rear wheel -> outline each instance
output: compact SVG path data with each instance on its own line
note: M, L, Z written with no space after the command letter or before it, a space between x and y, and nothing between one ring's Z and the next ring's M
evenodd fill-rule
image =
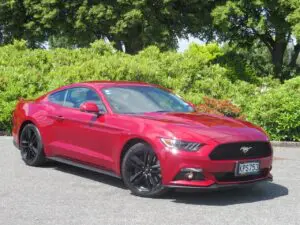
M27 124L23 129L20 136L20 145L21 155L23 160L27 165L32 166L38 166L42 165L45 161L45 157L43 149L43 145L40 133L36 126L32 124Z
M161 175L160 163L155 153L150 146L144 143L138 143L131 147L125 155L122 164L122 175L125 185L130 189L133 194L144 197L156 197L163 194L168 190L161 183L162 178Z

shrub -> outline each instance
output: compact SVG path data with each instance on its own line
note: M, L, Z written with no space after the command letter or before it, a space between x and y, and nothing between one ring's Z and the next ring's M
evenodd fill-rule
M251 105L251 109L247 112L249 120L261 126L270 134L271 138L275 140L296 141L300 141L300 77L297 77L287 81L279 87L266 92L257 98Z
M25 41L15 41L13 45L0 47L0 131L9 131L11 127L11 114L19 98L34 98L60 86L76 82L94 80L120 80L143 81L161 85L173 90L187 100L195 104L203 104L203 97L208 96L204 100L204 105L199 105L200 110L223 114L228 116L239 117L247 114L249 120L261 125L270 133L273 139L281 140L299 140L299 121L299 91L296 78L282 85L278 81L268 78L258 78L252 83L244 81L231 79L230 72L227 68L216 63L216 59L222 55L223 51L217 44L199 45L193 44L185 53L167 52L162 52L156 47L152 46L145 49L138 54L133 56L117 51L110 45L102 41L98 41L92 44L90 48L71 49L55 49L49 50L37 49L33 50L27 49ZM231 101L216 99L230 99ZM276 105L276 101L281 102Z
M195 84L201 80L204 80L213 79L216 73L226 81L225 73L226 69L211 63L211 61L221 54L221 50L216 44L212 44L205 46L192 45L185 53L167 52L161 52L158 48L153 46L143 50L137 55L133 56L117 51L110 45L102 41L97 41L92 44L90 48L71 49L63 49L59 48L50 50L36 49L35 50L27 49L25 41L15 41L13 45L9 45L0 47L0 130L11 130L11 115L16 103L19 98L34 98L60 86L76 82L92 80L122 80L143 81L162 85L173 90L184 97L189 96L189 93L195 92L192 100L196 103L201 101L201 95L210 95L207 90Z
M196 109L198 112L202 112L215 114L218 115L227 116L235 118L240 118L240 119L244 118L241 114L241 109L237 106L233 104L230 100L222 100L211 98L205 96L203 99L204 103L196 105Z

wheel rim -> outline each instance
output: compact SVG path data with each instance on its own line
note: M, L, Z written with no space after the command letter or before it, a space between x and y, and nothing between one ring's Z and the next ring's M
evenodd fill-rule
M158 159L154 152L148 150L131 154L126 164L127 177L127 181L136 189L141 192L150 192L154 190L160 186L161 182L161 173L160 164Z
M32 129L33 128L28 127L22 132L20 143L22 158L27 161L33 161L36 157L38 153L38 140L36 132Z

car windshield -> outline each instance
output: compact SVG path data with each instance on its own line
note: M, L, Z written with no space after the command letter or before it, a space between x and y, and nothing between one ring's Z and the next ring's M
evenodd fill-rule
M112 87L103 89L103 93L108 101L112 109L115 113L124 114L133 114L153 112L192 112L195 110L191 106L176 95L172 93L155 87L147 86L126 86L124 87Z

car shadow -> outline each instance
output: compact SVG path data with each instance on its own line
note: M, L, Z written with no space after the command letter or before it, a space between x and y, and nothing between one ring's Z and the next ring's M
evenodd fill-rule
M186 190L172 190L160 198L162 200L170 200L175 203L187 204L202 205L218 206L222 206L246 203L250 203L269 200L277 198L288 195L289 191L287 187L274 183L268 182L264 182L252 186L227 190L204 191ZM48 168L53 168L61 172L72 174L78 176L98 182L113 186L122 189L127 189L121 180L117 178L76 167L61 163L52 161L50 161L43 167Z
M268 182L264 182L249 187L232 189L228 190L210 191L196 191L190 192L174 191L167 194L164 198L169 199L176 203L190 204L199 205L222 206L230 205L256 202L269 200L277 198L288 195L289 192L287 187L274 183Z
M69 165L58 162L52 161L50 161L42 167L48 168L52 168L61 172L68 173L74 175L79 176L83 178L92 180L98 182L113 186L118 188L125 189L127 189L126 188L123 183L120 179L103 174L99 174L99 173Z

